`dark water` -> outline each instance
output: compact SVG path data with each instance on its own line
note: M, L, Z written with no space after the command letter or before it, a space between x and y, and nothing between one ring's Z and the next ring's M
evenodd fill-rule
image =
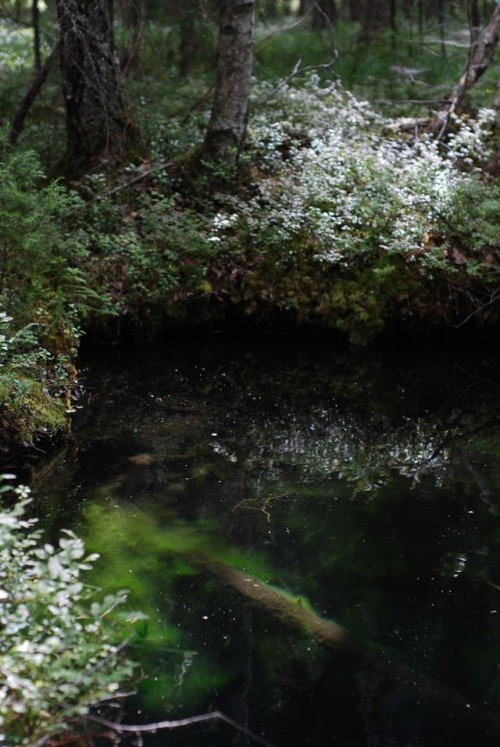
M75 419L73 441L37 467L34 476L35 507L49 534L69 525L85 536L89 548L102 553L94 581L107 590L130 588L130 610L148 614L134 623L139 639L131 654L142 662L144 677L126 707L124 722L140 723L220 710L274 745L437 747L479 747L500 744L500 422L498 356L477 349L466 354L417 351L406 355L340 354L324 346L251 345L214 338L204 343L159 350L101 351L87 357L86 391ZM143 737L146 746L257 745L253 737L222 723L211 722ZM327 634L312 635L306 619L327 620ZM328 639L337 624L350 635L339 643ZM251 591L269 584L271 593L257 600ZM234 583L235 574L252 588L245 595Z

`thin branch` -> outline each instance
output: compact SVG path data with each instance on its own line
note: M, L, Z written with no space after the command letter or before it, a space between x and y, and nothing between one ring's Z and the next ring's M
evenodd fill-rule
M297 20L289 24L273 29L266 33L260 38L256 40L255 45L256 48L262 43L273 36L277 34L284 33L297 27L304 23L307 17L311 10L311 8L309 8L304 15Z
M487 307L496 302L500 297L500 289L493 291L488 301L482 302L477 299L473 297L469 293L469 298L475 302L477 306L475 310L470 313L466 318L462 320L459 324L455 325L455 329L458 329L463 326L474 316L482 311Z
M173 164L173 161L164 161L140 173L129 180L103 193L100 193L85 203L88 204L104 197L108 197L133 185L152 174Z
M58 41L44 63L35 76L29 86L14 117L9 134L9 142L13 145L16 143L17 139L23 128L25 120L31 107L44 84L49 74L53 64L60 50L60 45Z
M42 67L41 54L40 12L38 0L32 0L32 15L33 37L34 65L35 71L39 71Z
M336 50L335 56L331 61L314 65L310 65L302 67L300 66L302 61L301 59L298 60L290 74L285 78L281 80L265 99L259 102L261 106L266 104L270 99L274 97L277 92L296 76L310 71L322 69L330 70L337 60L338 58L338 53Z
M132 734L155 733L162 730L169 730L192 725L198 723L216 720L220 720L228 724L265 747L274 747L276 746L251 731L250 729L219 711L212 712L198 715L182 719L170 720L166 720L154 723L133 725L129 724L118 724L98 716L88 715L86 718L109 728L120 734L128 733Z

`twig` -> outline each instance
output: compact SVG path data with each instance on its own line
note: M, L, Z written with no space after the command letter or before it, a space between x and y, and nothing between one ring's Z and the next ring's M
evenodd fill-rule
M491 295L488 301L482 302L474 298L474 300L477 304L477 308L473 311L464 319L458 324L453 328L458 329L464 325L474 316L480 312L485 308L490 305L496 302L500 297L500 289L496 289ZM469 294L469 298L471 298L471 294Z
M310 7L303 16L297 20L287 25L283 26L273 29L265 34L261 38L256 40L255 46L257 49L259 45L271 37L277 34L286 32L304 23L307 17L311 10Z
M311 71L321 69L331 69L338 58L338 52L336 51L333 59L326 63L321 63L314 65L309 65L304 67L300 67L302 60L298 60L290 74L279 82L279 83L270 93L265 99L259 102L261 106L266 104L271 98L295 76Z
M147 170L142 172L131 179L105 192L97 194L91 199L86 202L85 207L89 204L104 197L110 196L118 192L131 186L155 172L173 164L173 161L165 161L153 166Z
M272 495L268 497L263 500L260 506L257 498L252 501L258 505L248 505L249 500L241 500L233 507L232 511L235 511L241 507L242 508L254 510L262 512L266 517L267 523L270 523L271 515L267 508L268 503L275 500L280 500L289 497L290 493L288 492L277 495Z
M144 733L156 733L157 731L174 729L198 723L215 720L219 720L223 721L265 747L276 747L272 743L253 733L250 729L219 711L212 712L198 715L182 719L160 721L155 723L134 725L130 724L118 724L98 716L88 715L86 718L109 728L120 734L127 733L139 734Z

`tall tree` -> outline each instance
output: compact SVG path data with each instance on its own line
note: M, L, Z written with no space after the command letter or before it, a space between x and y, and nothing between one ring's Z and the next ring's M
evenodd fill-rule
M368 0L365 5L364 12L364 17L362 21L362 28L360 38L361 41L369 41L373 35L380 31L385 25L386 28L389 22L390 8L386 0Z
M220 5L216 79L211 115L207 130L204 146L204 156L209 159L218 161L229 160L236 160L243 144L246 130L252 70L255 0L221 0Z
M100 162L107 164L119 162L125 158L135 132L129 122L118 58L115 52L112 28L111 7L109 0L56 0L57 11L60 30L61 62L66 118L67 144L66 159L68 171L81 172Z

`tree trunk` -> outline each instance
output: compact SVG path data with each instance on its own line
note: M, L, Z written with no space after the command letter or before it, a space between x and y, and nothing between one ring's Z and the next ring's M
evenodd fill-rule
M336 19L336 8L334 0L313 0L312 5L312 20L311 22L313 30L325 30L330 28L335 25Z
M41 57L40 21L40 13L38 0L32 0L32 7L31 5L32 13L33 39L34 63L34 67L35 71L39 71L42 66Z
M472 45L467 66L458 83L453 90L444 108L435 118L432 129L439 139L443 138L446 133L452 116L460 111L466 92L472 87L493 61L500 34L500 5L497 5L489 22Z
M229 160L236 161L244 141L247 121L251 81L253 46L253 35L255 0L222 0L219 22L219 32L215 89L211 115L204 144L204 156L210 160L220 161Z
M80 174L99 163L107 165L122 162L125 158L135 132L130 126L126 110L122 78L114 46L110 13L108 0L56 0L57 11L60 29L61 61L66 117L67 142L66 161L67 171Z
M197 35L196 22L194 13L186 11L180 16L178 25L179 31L179 72L182 77L186 77L191 71L193 64L194 56L199 39Z
M445 31L445 21L444 4L444 0L438 0L437 9L438 16L437 17L439 32L441 43L441 55L444 59L446 56Z
M479 36L481 25L481 17L478 0L471 0L468 8L469 22L472 42Z
M271 20L279 17L281 12L278 4L277 0L264 0L263 5L263 17L265 21Z
M123 78L127 78L131 70L137 63L139 59L140 51L146 23L146 13L145 0L141 0L139 4L134 7L134 23L131 27L133 30L132 37L126 50L122 55L121 64L121 71Z
M340 13L342 17L348 20L356 23L361 21L363 17L363 13L362 0L342 0L340 7Z
M391 49L396 51L397 45L397 0L390 0L390 6L389 10L390 14L389 22L391 31ZM421 7L421 0L419 0L419 10Z
M364 10L363 27L361 31L360 38L361 43L370 41L375 33L388 24L389 20L389 14L390 10L385 0L367 0Z
M300 0L298 10L298 15L302 17L306 15L309 11L310 12L312 1L313 0Z

